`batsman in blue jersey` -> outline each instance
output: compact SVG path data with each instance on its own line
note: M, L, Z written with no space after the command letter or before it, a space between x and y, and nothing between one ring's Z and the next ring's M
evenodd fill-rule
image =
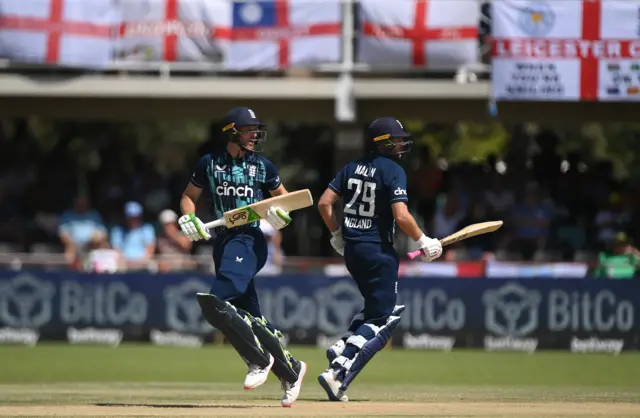
M425 252L424 261L431 261L443 254L439 240L426 237L408 210L407 184L405 172L396 161L409 151L412 141L400 122L396 118L384 117L375 120L368 128L367 135L372 149L369 154L346 165L331 182L319 201L318 208L323 219L332 234L331 244L335 251L344 256L346 267L355 280L364 300L364 308L352 321L346 334L327 351L330 367L317 378L331 401L347 401L346 391L352 381L378 351L385 346L401 319L399 315L405 306L396 306L399 261L394 245L395 223L416 242ZM342 226L337 222L332 206L342 197L343 217Z
M282 334L277 330L262 316L253 278L265 265L268 253L267 244L258 222L229 229L222 227L216 228L213 254L216 276L209 294L198 294L197 298L205 318L210 324L222 332L248 365L248 372L244 384L244 389L253 389L263 384L272 370L280 380L285 393L281 403L283 407L290 407L298 398L307 366L304 362L296 360L281 344ZM212 238L210 233L195 214L196 201L205 187L211 191L213 199L213 211L217 219L221 218L224 212L288 192L281 183L275 164L258 153L266 137L266 131L253 110L245 107L234 108L228 113L223 131L229 140L225 149L205 155L200 159L181 200L181 209L183 216L178 220L183 233L193 241ZM292 222L289 214L280 207L274 206L267 211L266 220L276 229L280 229Z

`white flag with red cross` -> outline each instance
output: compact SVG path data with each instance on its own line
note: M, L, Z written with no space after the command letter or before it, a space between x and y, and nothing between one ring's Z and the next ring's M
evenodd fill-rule
M402 68L455 69L463 65L477 63L479 58L478 39L480 12L480 3L476 0L367 0L359 2L358 13L361 26L357 51L357 61L371 64L373 69Z
M341 55L341 2L337 0L262 0L249 2L233 2L231 40L226 62L227 67L234 70L253 69L280 69L292 67L308 66L320 63L339 62Z
M120 0L122 16L117 45L117 56L119 60L130 61L204 61L219 62L224 58L230 34L231 18L231 3L227 0Z
M114 42L114 29L119 21L119 14L116 2L112 0L0 0L0 57L17 61L81 67L99 67L107 65L112 61Z
M496 99L511 100L579 101L617 101L640 100L640 0L503 0L493 3L492 65L493 95Z

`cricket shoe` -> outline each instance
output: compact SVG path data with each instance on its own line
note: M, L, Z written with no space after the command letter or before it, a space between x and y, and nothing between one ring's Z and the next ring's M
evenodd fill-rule
M336 358L340 356L343 352L346 346L345 340L341 339L337 341L332 345L332 346L327 349L326 353L326 357L330 363Z
M269 365L263 368L257 365L248 363L248 372L245 379L244 384L244 390L251 390L256 388L265 383L269 375L269 373L274 363L274 357L269 353L270 359Z
M330 401L348 402L348 398L344 392L340 388L342 383L338 380L337 376L338 372L330 367L318 377L318 381L327 394Z
M301 390L302 383L307 371L307 365L304 361L299 361L300 369L297 373L298 374L298 378L295 383L290 383L284 380L281 380L281 387L285 392L281 402L282 407L291 407L295 402L298 398Z

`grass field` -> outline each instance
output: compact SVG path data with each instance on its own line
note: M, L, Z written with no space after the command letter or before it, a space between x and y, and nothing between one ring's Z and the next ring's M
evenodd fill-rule
M242 387L246 366L230 348L209 346L201 349L158 347L147 345L124 345L117 348L42 344L34 348L0 346L0 416L329 416L532 417L580 417L585 416L640 417L640 356L628 354L618 356L541 352L532 355L516 353L487 353L479 351L456 351L448 353L400 350L385 350L360 374L349 390L350 403L329 403L315 378L327 366L323 351L315 348L292 347L291 351L310 365L300 400L290 409L280 408L279 401L282 394L277 380L273 375L263 387L247 393Z

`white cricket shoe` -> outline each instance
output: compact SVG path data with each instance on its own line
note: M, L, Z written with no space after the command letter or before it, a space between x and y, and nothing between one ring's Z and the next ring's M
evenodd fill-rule
M307 371L307 365L304 361L299 361L300 365L300 370L298 373L298 377L297 381L293 384L283 380L281 380L281 386L285 393L281 401L282 407L291 407L295 402L298 398L300 393L303 380Z
M341 382L337 378L337 373L333 368L329 368L318 377L318 381L322 387L326 392L328 396L330 401L348 402L348 398L341 389L340 391Z
M270 371L274 363L274 357L269 353L270 359L269 365L264 368L254 364L248 364L248 372L245 379L244 384L244 389L249 390L254 389L265 383L268 377Z
M332 345L332 346L327 349L326 356L328 360L330 363L336 358L342 355L343 352L346 346L346 343L341 339L337 341Z

